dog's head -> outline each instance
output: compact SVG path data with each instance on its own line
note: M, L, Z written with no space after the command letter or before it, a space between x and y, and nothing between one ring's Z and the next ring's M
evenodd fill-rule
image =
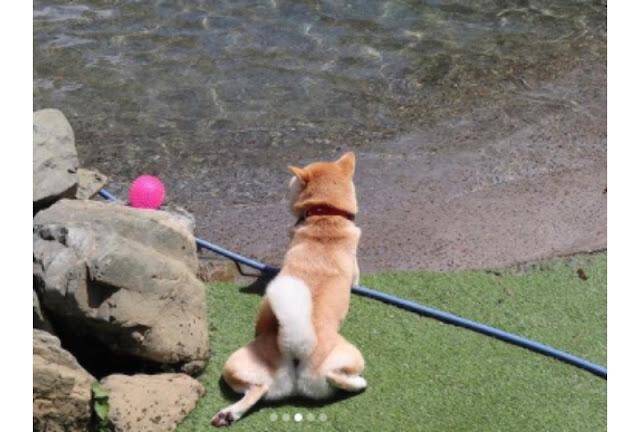
M348 152L334 162L314 162L302 168L289 166L289 170L294 176L289 183L291 209L294 214L299 217L310 207L318 205L327 205L353 214L357 214L357 203L353 178L355 170L356 158L354 152Z

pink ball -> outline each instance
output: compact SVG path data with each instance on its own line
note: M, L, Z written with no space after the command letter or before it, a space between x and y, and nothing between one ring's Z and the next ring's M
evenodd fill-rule
M149 175L142 175L135 179L131 185L128 192L129 202L132 207L138 208L157 209L163 203L165 196L165 189L163 184L159 178Z

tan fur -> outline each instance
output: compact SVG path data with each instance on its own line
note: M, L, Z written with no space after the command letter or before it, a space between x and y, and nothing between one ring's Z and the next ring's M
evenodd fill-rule
M353 222L341 216L331 215L318 215L309 217L293 228L291 242L278 277L283 285L276 288L281 290L307 288L311 301L311 321L314 335L312 349L300 358L292 358L291 351L287 352L278 336L283 330L267 296L262 300L255 328L255 339L232 354L223 368L223 378L233 390L245 395L240 401L220 411L211 421L215 426L226 426L236 420L261 398L277 399L293 395L301 395L313 398L329 397L335 388L351 391L358 391L366 387L366 381L360 375L364 368L364 360L360 352L339 334L340 325L348 313L351 285L357 282L359 275L356 254L360 231ZM353 179L355 168L355 154L347 153L335 162L317 162L303 168L288 167L297 180L291 182L292 197L291 211L300 218L310 206L328 205L353 214L357 213L357 204ZM290 280L294 282L289 289L285 282ZM303 300L309 298L305 291L305 296L297 296Z

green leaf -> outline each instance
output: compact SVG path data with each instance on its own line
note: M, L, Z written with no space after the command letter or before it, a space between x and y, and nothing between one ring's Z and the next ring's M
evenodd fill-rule
M94 409L96 414L100 420L106 420L108 417L109 409L109 405L106 403L97 403L94 405Z
M104 400L108 399L108 392L101 386L99 382L94 382L92 385L92 391L94 399L99 400Z
M108 392L98 383L100 382L94 382L91 387L92 391L93 399L93 409L95 413L99 420L98 431L101 432L105 432L109 431L109 424L108 420L109 408L109 404L108 400L109 396Z

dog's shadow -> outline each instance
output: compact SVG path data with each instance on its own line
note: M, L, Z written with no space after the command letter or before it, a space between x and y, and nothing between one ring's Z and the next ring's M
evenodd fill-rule
M244 286L239 289L240 292L246 294L250 294L262 296L264 293L268 284L275 276L275 274L266 272L258 275L255 280L248 285Z
M341 390L337 390L334 396L328 399L316 400L297 396L275 401L267 401L261 400L242 416L243 418L268 408L275 408L283 406L289 406L293 408L314 408L325 407L343 401L360 394L365 390L358 392L348 392ZM230 404L235 402L241 398L241 395L232 390L222 377L220 377L218 383L221 393L226 401Z

